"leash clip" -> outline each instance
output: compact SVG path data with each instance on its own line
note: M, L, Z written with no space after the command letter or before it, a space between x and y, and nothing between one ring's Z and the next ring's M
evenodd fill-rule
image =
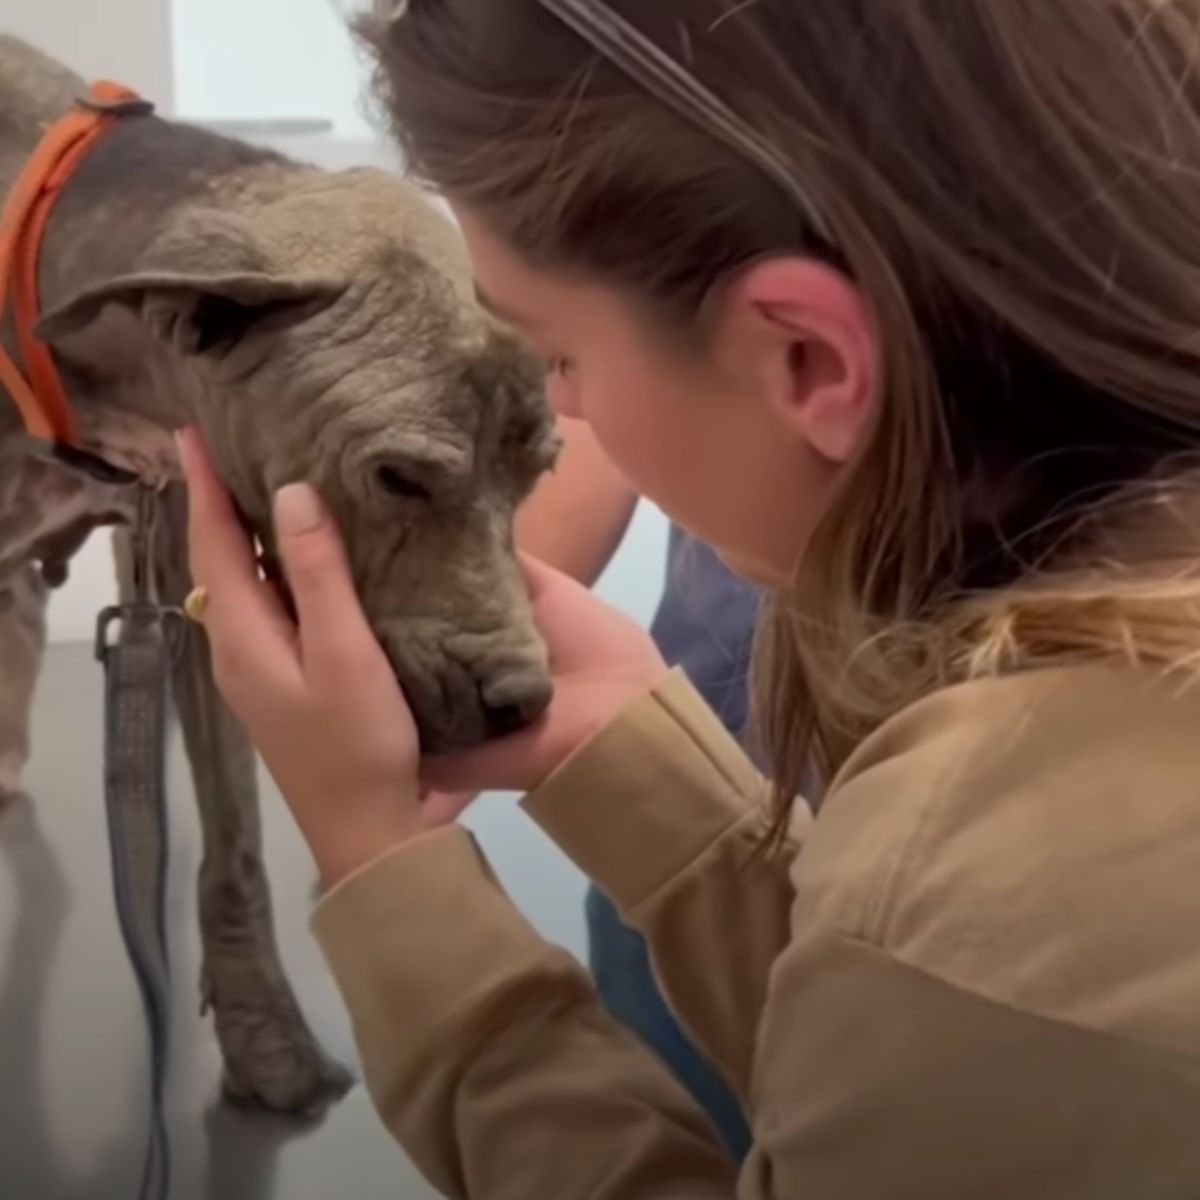
M154 526L157 513L157 490L144 483L139 485L135 520L131 531L133 586L133 600L104 608L97 617L94 650L96 660L106 662L114 645L113 631L115 626L133 624L158 627L169 649L172 662L177 660L187 633L187 618L182 608L160 604L154 578Z

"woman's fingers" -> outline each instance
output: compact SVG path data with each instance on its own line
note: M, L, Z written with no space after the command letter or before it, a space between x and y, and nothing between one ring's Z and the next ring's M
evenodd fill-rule
M215 656L228 677L232 670L245 675L251 667L276 679L303 677L309 687L340 686L373 666L388 667L360 606L336 525L315 491L308 484L293 484L280 490L275 503L275 527L279 553L296 608L299 632L288 618L273 589L261 582L254 553L233 505L198 435L190 430L179 436L180 453L188 483L190 560L193 579L210 593L205 623L213 639Z
M193 582L207 590L208 598L205 620L219 661L243 667L251 656L278 671L295 662L294 632L273 590L261 582L252 545L198 435L190 429L179 436L179 449L189 491L189 558Z
M449 793L428 791L420 796L420 811L422 819L435 828L455 821L477 798L476 792Z
M249 581L258 582L253 553L229 495L217 475L201 439L195 430L189 429L180 433L177 440L188 489L189 509L189 551L193 579L209 588L229 582L236 588L245 588Z
M403 697L359 607L335 524L309 487L288 488L276 499L276 544L293 593L300 627L286 617L275 588L259 579L258 565L235 510L195 434L181 439L181 454L189 482L191 559L195 582L210 593L204 624L208 629L219 688L248 732L292 810L327 882L335 882L409 837L452 819L457 807L449 797L423 813L417 801L417 732Z
M340 684L359 669L385 661L364 614L355 589L347 558L336 524L315 490L307 484L293 484L281 489L275 500L275 526L280 556L297 611L306 674L314 683L323 680Z

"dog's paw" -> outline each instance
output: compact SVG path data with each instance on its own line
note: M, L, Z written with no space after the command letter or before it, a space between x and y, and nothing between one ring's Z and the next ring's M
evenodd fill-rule
M224 1005L214 996L217 1028L225 1063L223 1086L226 1098L237 1105L263 1108L277 1113L309 1117L320 1116L349 1090L353 1083L352 1074L325 1054L290 996L286 998L266 996L233 1005Z
M273 1112L308 1118L319 1116L344 1096L353 1084L353 1077L344 1067L328 1058L306 1030L294 1030L260 1014L253 1018L247 1013L247 1027L243 1035L245 1039L234 1058L226 1058L223 1086L224 1095L234 1105L268 1109Z

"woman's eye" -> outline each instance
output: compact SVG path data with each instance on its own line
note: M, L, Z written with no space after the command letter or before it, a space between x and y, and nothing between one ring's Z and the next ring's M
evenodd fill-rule
M566 358L559 357L550 359L547 364L547 374L551 376L562 377L567 377L572 369L572 363Z
M376 469L377 482L383 491L392 497L425 501L431 500L431 493L425 485L415 480L398 468L390 465L382 465Z

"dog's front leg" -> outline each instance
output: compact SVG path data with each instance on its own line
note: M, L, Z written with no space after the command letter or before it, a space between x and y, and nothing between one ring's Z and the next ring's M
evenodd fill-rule
M21 791L23 771L30 753L30 722L32 703L45 648L47 588L40 569L35 563L26 563L14 569L0 584L0 805Z
M242 729L218 696L212 676L206 639L200 627L190 627L174 673L174 695L199 805L204 847L199 879L199 907L203 952L202 988L204 1005L212 1010L225 1064L225 1088L231 1099L291 1114L320 1111L348 1089L350 1075L326 1057L304 1018L282 967L275 936L269 887L262 860L255 755ZM155 563L162 602L180 605L190 585L186 562L186 499L180 487L164 492L155 538ZM123 592L130 587L128 538L119 534L118 562Z

